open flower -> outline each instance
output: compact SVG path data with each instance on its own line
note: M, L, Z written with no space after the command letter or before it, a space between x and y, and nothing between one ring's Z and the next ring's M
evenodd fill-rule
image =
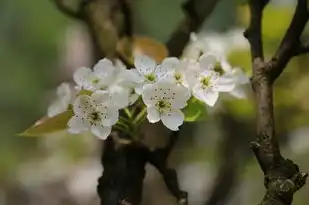
M105 58L101 60L94 66L93 71L89 68L83 67L79 68L74 74L73 76L74 80L78 86L78 88L93 91L99 90L103 90L107 89L109 85L113 83L116 76L116 72L115 67L111 61Z
M165 126L174 131L177 131L179 126L183 124L184 119L184 115L180 109L184 108L187 104L186 102L190 97L190 93L188 89L182 86L177 85L173 83L167 82L160 82L153 84L145 85L144 90L143 88L142 98L147 107L147 117L150 123L154 123L162 120L162 122Z
M111 61L105 58L99 61L94 67L93 72L91 69L83 67L78 69L74 74L74 79L79 89L83 89L92 91L96 91L100 90L107 91L111 94L114 102L116 106L120 108L124 108L130 104L130 93L132 88L126 85L131 84L137 80L131 77L132 74L128 73L125 67L118 62L114 65Z
M190 71L192 71L191 65L194 63L188 60L182 60L182 61L177 58L173 57L170 58L167 58L163 60L162 64L160 65L163 69L167 71L167 75L163 78L174 83L182 85L186 87L188 87L187 76L190 75Z
M211 54L203 54L199 59L199 69L194 70L194 74L188 77L188 80L192 90L192 94L198 99L204 102L211 107L214 106L217 101L219 96L219 92L229 92L233 90L235 86L235 82L233 78L229 76L220 76L220 73L215 71L215 67L218 60L216 56Z
M231 91L228 93L235 97L240 98L246 98L246 94L244 90L244 86L242 85L249 84L250 82L249 77L239 68L233 68L227 61L223 59L221 62L221 67L224 72L225 77L226 76L229 76L234 79L235 83L235 88Z
M220 77L219 73L209 70L203 70L203 71L196 73L195 77L190 78L190 82L192 91L192 94L198 99L204 102L211 107L214 106L217 101L219 96L219 92L229 92L234 89L235 85L233 79L231 78Z
M79 133L90 130L94 135L101 139L105 140L111 132L111 128L118 120L119 113L117 108L111 100L111 97L109 93L104 91L97 91L90 96L86 95L82 95L78 96L73 105L74 116L68 121L68 127L69 127L68 131L71 133Z
M57 89L57 98L49 107L47 113L48 117L52 117L65 111L68 109L70 103L72 103L74 95L74 93L71 89L70 85L67 83L63 83L59 85Z
M140 55L136 57L135 56L134 64L136 69L131 69L131 73L135 72L136 74L135 76L136 82L140 85L136 87L136 91L137 93L141 93L144 85L147 84L152 84L165 77L167 72L164 67L158 66L155 61L151 58L145 55Z

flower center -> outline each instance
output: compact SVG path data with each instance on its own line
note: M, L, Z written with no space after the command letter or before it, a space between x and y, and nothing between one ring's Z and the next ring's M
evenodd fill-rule
M157 110L161 113L163 113L170 109L171 105L169 102L162 100L158 101L156 104Z
M210 87L211 85L211 79L209 76L207 77L202 78L200 82L201 82L203 88L205 89Z
M98 84L100 80L97 78L96 78L92 80L93 85L94 84Z
M175 73L175 75L174 76L176 81L180 81L182 76L181 75L180 73Z
M157 79L156 78L154 74L148 74L150 75L146 75L145 77L148 82L153 82Z
M92 122L94 122L100 120L100 117L98 113L96 112L94 112L90 114L90 118Z

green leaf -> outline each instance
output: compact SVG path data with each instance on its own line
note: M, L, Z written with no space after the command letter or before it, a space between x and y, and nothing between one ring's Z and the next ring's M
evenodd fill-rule
M40 136L63 130L67 128L67 123L72 116L74 115L72 110L68 110L55 116L51 118L44 118L41 120L40 120L31 127L27 129L23 132L17 135L22 136Z
M188 101L188 103L187 107L186 107L182 110L185 116L185 120L184 121L188 122L201 121L205 120L207 116L207 111L205 103L204 103L193 97Z

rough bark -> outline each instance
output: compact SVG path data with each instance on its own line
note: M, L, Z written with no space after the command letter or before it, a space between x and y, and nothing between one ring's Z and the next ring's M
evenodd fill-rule
M288 29L277 51L270 61L264 61L263 46L261 31L261 22L263 10L269 0L248 0L250 8L251 16L250 25L244 34L251 46L252 60L252 72L253 74L251 83L255 96L257 111L257 127L256 140L251 143L254 152L261 168L264 173L264 184L266 188L266 193L260 204L263 205L288 205L292 204L293 197L294 193L304 185L307 177L307 173L300 172L298 167L293 161L286 159L281 155L278 140L276 136L275 129L273 105L273 84L282 72L292 57L304 53L301 48L303 47L300 41L300 37L308 19L307 0L298 0L294 16Z

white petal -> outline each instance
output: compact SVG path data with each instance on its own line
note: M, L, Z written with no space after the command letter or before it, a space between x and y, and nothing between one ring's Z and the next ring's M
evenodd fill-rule
M154 106L156 103L158 99L158 95L157 92L158 92L157 87L155 84L148 84L144 85L144 86L142 90L142 98L144 103L148 106ZM156 95L157 97L155 97Z
M245 84L250 83L250 80L248 76L244 74L244 72L239 68L235 68L233 71L233 75L235 76L236 82L236 83L241 84Z
M52 117L63 112L67 110L68 108L69 103L66 101L64 101L60 99L59 99L55 101L48 107L48 109L47 113L48 117Z
M97 124L98 125L95 125L91 126L91 132L97 137L102 140L108 139L106 138L110 135L111 131L111 127L109 127Z
M222 70L228 73L232 71L232 67L226 60L222 60L221 62L221 66Z
M127 70L126 66L125 65L121 60L117 59L115 61L115 66L118 70L119 69L120 72L119 73L125 70Z
M184 118L184 114L179 110L173 110L169 113L165 114L161 116L162 122L166 127L174 131L180 130L179 129L178 127L183 124Z
M240 86L236 86L230 93L231 95L237 98L244 99L247 97L245 92L243 88Z
M84 67L80 67L82 68L77 69L74 74L73 77L74 80L78 86L83 87L88 87L89 85L89 84L88 80L90 75L92 75L92 73L91 69Z
M76 116L74 116L70 118L70 121L69 119L67 126L68 124L68 132L71 133L75 133L73 134L79 133L85 131L86 131L90 128L90 124L89 121L86 120Z
M152 73L154 71L156 64L156 62L151 58L145 55L139 55L135 57L134 62L135 67L139 72L140 73L146 75Z
M140 95L136 93L132 93L131 95L130 93L129 100L129 105L131 105L135 103L139 97Z
M161 81L156 84L153 84L145 85L142 94L142 98L144 102L147 106L153 106L160 100L165 100L171 103L174 108L180 109L186 106L186 102L190 97L190 93L188 89L182 86L177 84L164 81Z
M167 58L162 61L161 66L162 67L164 67L167 72L172 71L176 69L177 69L178 66L180 62L178 58L174 57L169 57L171 58Z
M91 103L90 97L87 95L81 95L77 97L73 104L73 110L75 114L76 115L86 117L91 113L94 111L93 105Z
M111 96L109 92L105 91L97 91L93 93L90 98L92 104L94 105L98 105L100 104L109 102L111 100Z
M156 106L150 106L152 107L147 107L147 118L150 123L155 123L159 121L160 119L159 113L158 112L155 107Z
M204 69L214 69L216 63L218 59L216 58L218 57L212 54L208 53L209 54L203 54L200 58L199 60L201 68Z
M69 84L67 83L62 83L58 86L57 91L57 96L60 98L66 98L66 99L71 97L71 89Z
M158 80L163 79L166 77L167 73L167 68L164 67L160 65L159 65L157 66L156 66L154 71L155 75Z
M144 77L139 74L137 70L138 69L129 69L131 70L126 70L122 71L119 75L119 78L121 82L121 83L119 84L124 85L135 83L142 83L144 79Z
M111 126L117 123L117 122L119 118L119 112L117 108L112 105L102 105L97 108L97 109L100 115L102 124L105 126Z
M142 84L137 84L135 88L135 92L140 95L142 94L144 85Z
M93 70L94 68L94 73L97 75L101 75L105 76L113 74L113 73L115 69L113 64L109 59L105 58L99 61L98 62L94 67Z
M194 91L193 93L196 98L204 102L208 105L210 106L214 106L218 99L219 95L219 93L211 90L209 89L210 90L195 89L197 90L192 90Z
M173 87L172 91L173 93L172 92L173 98L172 96L171 99L171 101L172 107L176 109L180 109L184 108L187 104L187 101L190 99L191 95L191 94L188 88L185 87L180 85L176 85L178 86ZM173 95L174 94L175 92L175 95Z
M100 79L99 82L99 83L96 87L100 88L101 87L106 87L113 83L115 80L116 69L111 61L105 58L101 60L94 66L94 78L96 78Z
M124 88L119 86L113 86L112 88L111 86L109 90L111 94L111 100L114 104L114 105L120 109L127 107L129 103L129 89Z
M215 91L222 92L228 92L232 91L235 87L235 82L233 78L224 77L220 77L218 80L218 81L215 87L214 88Z

